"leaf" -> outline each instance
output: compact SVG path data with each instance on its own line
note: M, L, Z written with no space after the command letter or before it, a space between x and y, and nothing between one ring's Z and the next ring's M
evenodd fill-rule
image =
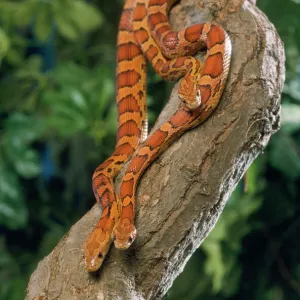
M20 49L14 48L10 48L6 56L6 60L13 65L17 65L21 63L23 59L23 58L19 50Z
M73 1L72 5L70 6L69 15L70 19L72 19L80 31L84 33L95 29L100 26L103 22L103 15L95 8L89 4L85 2L81 1Z
M286 83L284 87L284 92L286 93L293 98L300 101L300 81L298 80L293 80L288 83L290 84Z
M79 88L84 80L87 79L91 80L91 72L83 66L76 64L72 61L68 61L60 64L56 67L53 73L53 80L60 86L70 86Z
M31 149L26 149L22 152L20 148L19 155L15 156L12 162L15 168L19 175L25 178L31 178L38 175L40 173L41 169L39 154L35 151Z
M36 2L30 1L22 1L24 2L15 3L15 7L13 12L12 15L14 22L17 26L24 26L29 25L32 20L34 15L36 12L38 8L38 6Z
M300 129L300 105L293 104L289 103L283 103L282 106L281 115L282 113L282 118L281 123L282 121L283 130L288 133L292 133Z
M23 196L20 189L20 183L18 179L16 174L6 167L3 161L1 161L0 174L0 224L4 225L11 229L17 229L22 228L27 224L28 213Z
M86 33L99 27L103 22L103 17L101 13L95 8L89 4L83 1L78 1L74 0L74 1L61 2L57 2L55 6L55 22L58 28L58 31L66 38L73 41L77 39L81 34Z
M57 26L58 30L61 34L61 35L70 40L76 40L79 36L79 31L69 19L67 19L67 14L66 16L65 11L61 11L63 12L56 13L55 16L55 22Z
M27 144L37 139L43 133L44 129L43 124L36 119L30 116L18 112L10 115L8 119L4 123L5 130L3 140L4 138L4 143L12 144L16 147L23 144Z
M48 105L51 112L45 120L46 124L51 128L55 128L61 135L65 136L72 135L79 131L86 129L89 121L88 118L80 106L82 103L78 106L78 102L84 99L79 100L75 96L75 103L73 97L72 99L67 89L61 92L62 93L50 91L46 93L43 98L43 102Z
M203 242L202 246L202 250L206 253L207 257L204 268L205 268L205 272L212 277L213 289L214 293L218 292L221 289L224 276L225 276L225 267L222 256L222 251L219 243L211 239L210 240L206 239L204 244Z
M48 39L52 29L52 20L51 15L49 9L49 4L41 3L38 10L37 11L36 19L35 20L35 24L34 28L36 36L40 41L45 41Z
M30 148L29 144L38 138L43 132L43 127L38 121L31 117L24 114L18 113L13 113L4 123L4 129L2 139L2 153L4 161L11 164L19 175L25 178L30 178L37 175L40 171L40 167L39 154L34 150Z
M270 153L268 158L271 166L277 169L283 173L288 179L294 180L298 178L300 174L300 158L299 151L297 146L291 138L287 135L281 132L281 133L275 135L271 141Z
M7 54L10 47L10 41L5 32L0 28L0 63L3 58Z

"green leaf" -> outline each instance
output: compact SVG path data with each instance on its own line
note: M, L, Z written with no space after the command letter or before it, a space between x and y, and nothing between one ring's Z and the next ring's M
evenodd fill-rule
M13 65L17 65L21 63L23 59L23 58L19 50L20 49L14 48L10 48L6 56L6 60Z
M51 113L46 119L47 125L51 128L55 128L60 134L65 135L72 135L79 131L86 129L88 125L89 120L85 113L82 109L84 108L84 98L80 97L78 92L74 99L74 90L71 94L67 88L61 92L62 93L50 91L46 93L43 98L43 102L48 105Z
M41 167L40 164L39 156L37 152L31 149L27 149L23 151L24 152L19 151L19 155L15 156L13 161L12 162L15 168L19 175L25 178L31 178L38 175L40 172Z
M0 174L0 224L5 226L11 229L17 229L22 228L27 224L28 213L23 196L20 189L20 183L16 174L6 167L5 166L3 161L1 161Z
M37 5L37 2L33 1L22 1L24 2L15 3L15 7L13 12L12 15L14 21L17 26L24 26L29 25L32 20L34 15L38 10L39 5Z
M40 171L40 167L39 156L37 152L29 147L29 144L34 141L42 134L43 130L43 126L38 121L31 117L19 113L15 113L10 116L4 123L4 129L2 139L2 153L6 162L11 164L19 175L25 178L30 178L37 175Z
M52 17L49 10L49 5L43 3L39 5L39 7L35 22L35 27L34 27L37 38L41 41L46 41L49 36L52 29Z
M7 54L10 47L10 41L5 32L0 28L0 62L6 54Z
M103 15L95 8L89 4L85 2L81 1L73 1L72 5L69 12L70 19L72 19L81 32L85 33L95 29L100 26L103 22Z
M75 1L61 2L57 2L55 8L55 21L59 32L66 38L73 41L77 39L80 35L86 33L99 27L103 22L103 17L101 13L95 8L89 4L83 1Z
M20 113L15 113L10 115L10 117L6 120L4 124L5 128L4 137L4 143L12 144L15 146L26 144L32 142L36 139L43 133L44 129L43 124L36 119L30 116Z
M284 88L284 92L286 93L293 98L300 101L300 84L299 80L293 80L288 83L285 84Z
M67 19L67 14L66 16L64 11L63 13L56 13L55 17L55 21L58 28L58 30L61 34L61 35L70 40L76 40L79 36L79 31L69 19Z
M214 293L215 293L221 290L223 280L226 272L224 262L223 263L222 251L219 243L215 241L212 239L206 239L204 244L203 242L202 246L202 250L206 253L207 257L206 261L205 262L205 272L212 277L213 289Z
M291 138L287 135L281 132L281 133L275 135L271 141L271 144L269 157L269 161L272 166L282 172L288 179L294 180L298 178L300 174L300 158L299 151L297 146Z
M282 121L281 121L283 128L284 132L291 133L295 132L300 129L300 105L288 103L283 103L282 106Z

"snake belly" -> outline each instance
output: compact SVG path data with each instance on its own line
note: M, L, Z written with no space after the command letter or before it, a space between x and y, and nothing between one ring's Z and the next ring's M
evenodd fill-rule
M121 120L121 116L130 110L129 105L120 110L118 105L119 121L118 140L116 150L110 158L96 169L93 179L93 184L95 195L102 208L102 214L99 222L86 243L86 265L87 271L94 271L100 267L113 239L116 247L120 249L127 249L133 242L136 236L136 230L134 223L136 202L135 195L138 183L145 169L175 140L185 132L204 122L212 113L218 104L224 89L229 70L231 54L231 44L228 34L219 26L209 23L197 24L176 32L172 30L167 17L168 11L178 0L127 0L121 19L118 44L129 50L129 44L133 43L136 54L133 58L140 60L140 65L132 63L132 56L123 55L124 69L118 67L117 85L118 91L117 102L132 95L140 94L144 96L133 103L139 103L136 108L144 118L130 113ZM145 57L149 61L157 73L166 80L177 80L182 77L177 94L183 103L171 117L146 139L146 134L142 126L146 124L145 92ZM124 164L130 158L131 158L121 182L119 195L114 194L113 179ZM191 56L206 48L206 56L203 64ZM123 45L120 41L122 24L126 24L127 34L131 40L122 39ZM127 123L126 128L120 135L120 127ZM126 80L119 75L127 71ZM136 125L129 129L128 122ZM132 88L128 89L129 80ZM126 89L122 87L126 81ZM126 138L131 138L129 143Z

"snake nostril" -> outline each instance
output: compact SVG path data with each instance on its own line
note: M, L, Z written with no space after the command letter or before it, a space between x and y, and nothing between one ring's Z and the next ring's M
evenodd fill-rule
M132 243L133 239L132 237L129 237L128 241L130 242L128 243Z
M101 253L99 253L98 256L98 258L102 259L103 258L103 254Z

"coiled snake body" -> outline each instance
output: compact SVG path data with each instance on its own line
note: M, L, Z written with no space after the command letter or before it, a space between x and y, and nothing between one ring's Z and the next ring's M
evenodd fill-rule
M177 138L186 131L200 124L210 116L218 104L224 88L228 74L231 54L231 42L226 32L220 27L209 23L193 25L178 32L173 31L169 24L167 16L168 10L179 0L126 0L119 27L117 58L117 91L118 125L117 144L114 152L107 160L97 167L93 175L93 190L96 198L102 208L101 218L87 240L85 248L85 261L87 271L91 272L99 269L113 240L115 246L120 249L127 249L135 239L136 231L134 224L135 208L135 193L139 179L149 164ZM182 77L178 91L182 104L166 123L161 125L152 135L147 138L146 88L146 58L151 64L157 73L166 80L177 80ZM121 183L119 195L115 193L113 181L125 163L131 158ZM203 49L208 50L203 64L191 56Z

